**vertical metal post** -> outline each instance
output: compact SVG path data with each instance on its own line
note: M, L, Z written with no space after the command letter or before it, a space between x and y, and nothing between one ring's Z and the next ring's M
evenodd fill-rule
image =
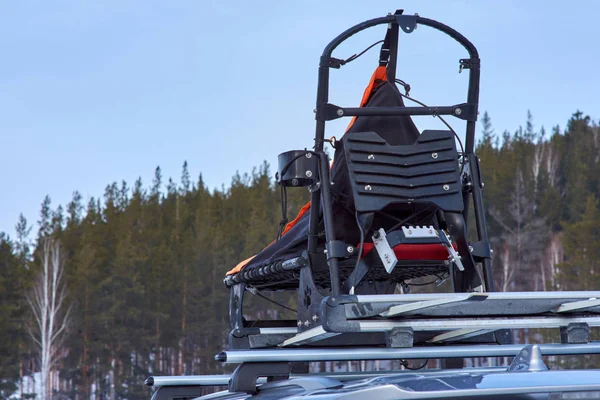
M309 234L308 249L309 253L315 253L317 249L318 239L318 230L320 211L322 206L322 211L324 223L326 240L327 243L335 241L335 232L332 213L331 188L329 165L329 161L325 151L323 153L325 133L325 120L320 111L328 100L329 74L329 67L325 65L319 66L317 97L315 143L314 147L315 151L319 156L319 162L320 186L318 191L314 191L311 196L311 207L309 223ZM338 265L338 259L332 256L328 261L330 272L330 276L332 295L336 296L340 294L340 283Z
M474 204L476 227L479 240L489 246L489 242L483 204L481 188L480 186L481 180L479 166L479 161L475 154L469 154L469 166L471 171L473 183L473 189L472 189ZM491 258L484 258L482 262L485 285L486 291L495 291L494 284Z
M479 240L489 246L481 189L480 184L481 180L478 160L474 152L476 125L476 121L468 121L466 131L466 145L465 143L466 160L469 164L469 168L473 185L472 191L474 206L476 227ZM468 103L478 105L479 101L480 67L480 62L479 58L472 55L469 73ZM495 291L494 285L491 258L484 258L482 262L485 285L486 291ZM468 218L469 202L469 196L465 196L466 201L464 214L465 220Z
M474 104L478 106L479 100L480 70L480 61L478 57L471 56L471 65L469 71L469 80L467 102L470 104ZM474 144L476 128L476 121L468 121L466 128L466 137L465 150L466 154L472 154L474 151Z
M317 153L322 152L324 144L325 126L325 119L319 113L320 107L328 102L329 70L328 66L320 66L318 73L318 82L316 107L316 128L314 149ZM313 254L317 252L318 236L318 229L321 205L320 190L314 190L311 194L311 205L309 219L309 226L308 249L309 254Z
M335 241L335 228L334 226L331 195L331 184L329 170L329 161L326 153L320 151L320 176L323 212L323 216L326 238L326 242L329 243ZM330 273L331 287L332 295L337 297L340 293L340 282L338 266L338 258L328 254L328 262Z

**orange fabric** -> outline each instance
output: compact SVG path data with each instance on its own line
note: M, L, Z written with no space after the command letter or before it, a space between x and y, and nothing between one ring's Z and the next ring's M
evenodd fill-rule
M374 72L369 83L364 92L361 100L360 107L364 107L370 98L372 90L382 81L386 80L386 66L379 66ZM283 230L282 236L290 230L310 208L310 202L309 202L301 208L296 218L288 223ZM227 275L232 275L237 273L255 257L255 255L240 262L232 269L225 274ZM346 129L346 133L354 123L357 117L353 117L350 123ZM267 247L271 246L276 241L272 241ZM333 164L333 159L330 166L330 168Z
M309 202L303 206L299 212L296 218L288 223L285 227L283 231L282 236L289 231L292 227L296 225L296 224L305 213L310 209L311 203Z
M226 273L226 275L230 275L238 273L243 267L255 257L255 255L252 256L240 262L232 269Z
M282 236L290 230L310 208L310 202L302 207L298 214L296 218L288 223L285 227L282 233ZM237 273L248 263L255 257L255 255L244 260L239 263L232 269L225 274L227 275L232 275ZM266 247L270 246L277 241L273 241Z

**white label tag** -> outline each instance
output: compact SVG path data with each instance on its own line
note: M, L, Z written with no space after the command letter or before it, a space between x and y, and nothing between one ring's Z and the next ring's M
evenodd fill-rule
M379 234L377 238L376 235L372 236L372 239L377 252L388 274L391 274L398 261L398 260L386 237L385 231L381 228L378 232Z

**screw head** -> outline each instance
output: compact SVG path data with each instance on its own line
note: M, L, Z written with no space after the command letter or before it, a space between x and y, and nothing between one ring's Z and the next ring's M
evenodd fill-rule
M307 169L306 173L305 173L308 178L312 177L313 173L312 175L312 171L308 170Z
M308 152L306 154L306 158L311 158L312 157L312 153Z
M469 246L469 251L472 252L473 252L474 249L473 246Z
M375 158L373 154L369 154L371 155L368 155L368 159L371 160L373 160Z
M438 153L435 152L431 154L431 156L433 159L437 159L438 157Z
M353 254L354 252L354 248L353 246L349 246L347 247L347 251L349 254Z
M443 185L443 189L446 190L446 191L450 189L449 185L448 184L444 184L446 185Z
M343 109L338 109L336 113L337 113L338 116L343 116L344 114L344 113Z
M455 115L457 115L458 116L462 114L462 109L459 107L457 107L457 109L456 107L454 111Z
M370 185L366 185L365 188L365 190L370 191L372 190L372 187Z
M297 186L299 183L298 179L294 178L293 180L292 178L292 184L293 186Z

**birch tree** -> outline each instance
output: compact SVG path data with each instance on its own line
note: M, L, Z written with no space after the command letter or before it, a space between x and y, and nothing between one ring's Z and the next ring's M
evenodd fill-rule
M59 352L64 342L66 331L69 321L71 307L66 305L66 288L63 282L64 262L59 243L49 238L42 238L41 243L41 268L32 291L28 296L28 300L34 319L34 324L30 328L30 335L37 348L41 380L41 400L50 399L50 380L51 372L59 360Z
M503 228L503 232L494 240L502 246L500 267L501 285L503 292L512 289L517 282L522 289L533 289L538 278L534 272L533 265L537 265L541 260L543 252L543 240L546 228L544 219L536 216L534 210L534 202L527 198L522 170L517 170L513 192L511 194L511 202L506 206L506 211L502 212L498 209L490 207L490 213L494 220ZM519 277L519 282L514 281Z

